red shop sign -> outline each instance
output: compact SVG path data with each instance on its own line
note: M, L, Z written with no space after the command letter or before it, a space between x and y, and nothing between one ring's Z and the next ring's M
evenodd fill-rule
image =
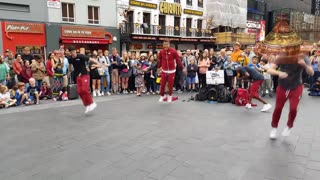
M43 34L45 31L44 26L43 24L31 23L13 22L5 22L5 32L7 33L11 32L20 33L36 33Z

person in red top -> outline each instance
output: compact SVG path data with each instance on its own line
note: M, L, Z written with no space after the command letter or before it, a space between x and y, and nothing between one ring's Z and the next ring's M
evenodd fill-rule
M164 49L160 51L158 58L158 72L161 73L160 92L160 97L159 102L162 102L164 99L164 95L166 84L167 82L168 84L168 97L167 102L171 102L172 101L172 97L173 85L175 80L176 64L180 70L184 69L183 68L183 64L182 66L181 60L176 50L170 47L170 43L169 39L165 39L163 42L163 47Z
M49 53L47 62L46 63L46 70L47 74L46 75L48 76L49 80L49 82L47 82L50 87L52 88L53 84L54 71L53 70L52 60L54 57L54 53Z
M21 57L21 54L17 54L16 56L16 60L13 63L13 69L17 77L16 80L17 82L21 82L21 72L23 69L23 61Z

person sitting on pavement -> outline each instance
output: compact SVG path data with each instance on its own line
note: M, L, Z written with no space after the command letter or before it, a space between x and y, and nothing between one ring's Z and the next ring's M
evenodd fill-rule
M314 84L313 84L309 90L310 91L309 96L320 96L320 76Z
M28 101L28 97L26 92L25 94L25 83L21 82L20 81L17 85L17 89L18 88L15 94L15 98L17 101L16 103L18 107L19 106L22 104L29 105L30 103L30 101Z
M5 106L3 107L7 108L11 106L15 105L16 101L16 99L11 99L10 94L8 90L8 87L3 85L0 85L0 106Z
M39 97L41 100L52 99L52 94L51 89L48 85L47 82L43 81L45 82L42 82L42 85L40 89L40 95Z
M28 95L28 99L31 103L32 101L36 104L39 104L40 103L39 99L40 93L40 89L36 84L36 80L34 78L30 78L29 81L29 86L26 91L27 94L28 92L29 97Z

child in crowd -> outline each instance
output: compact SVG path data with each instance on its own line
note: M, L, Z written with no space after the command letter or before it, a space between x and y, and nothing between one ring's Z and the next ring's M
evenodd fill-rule
M141 90L143 86L144 80L143 75L143 71L141 66L141 62L140 64L139 62L134 70L134 73L133 73L135 77L135 86L137 89L137 96L141 96Z
M260 67L261 69L258 59L257 55L256 57L255 55L252 59L252 64L251 62L248 66L252 68L254 68L259 71L260 71Z
M0 106L5 106L3 107L7 108L11 106L15 105L16 101L15 99L11 99L10 94L8 91L8 87L3 85L0 85Z
M198 66L195 64L195 60L193 57L189 59L190 63L187 68L187 81L189 86L189 90L191 91L195 91L195 80L196 74L198 70Z
M40 91L40 93L39 97L41 100L52 99L52 94L50 86L49 88L47 82L43 81L42 84Z
M40 93L40 89L37 85L36 87L36 82L34 78L30 78L29 81L29 87L28 87L26 92L29 94L29 98L28 96L29 101L34 101L35 104L39 104L40 103L39 101Z
M26 92L25 94L25 83L21 82L20 81L17 85L17 89L18 88L15 94L15 98L17 102L16 101L17 106L20 106L22 104L28 105L30 104L30 100L29 102Z
M58 99L54 98L52 99L55 101L65 101L69 100L68 97L67 88L65 87L63 87L59 93Z
M309 95L312 96L320 96L320 76L314 84L313 84L309 90L310 91Z
M262 71L262 73L264 77L264 82L263 82L261 87L262 87L261 89L262 93L262 97L265 97L266 93L267 90L270 98L271 96L272 98L271 89L271 75L267 73L266 74L267 70L271 67L270 66L267 59L262 59L260 63L261 67L259 69L261 73Z

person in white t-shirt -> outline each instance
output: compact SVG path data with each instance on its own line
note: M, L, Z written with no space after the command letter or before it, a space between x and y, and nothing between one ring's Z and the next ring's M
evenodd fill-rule
M262 59L260 62L260 66L261 66L260 68L264 77L264 83L263 81L261 88L262 86L261 90L262 92L262 96L263 98L266 94L266 91L268 91L269 98L270 97L272 97L271 90L271 84L272 80L271 79L271 75L267 73L267 71L270 67L270 66L267 59Z
M104 94L110 95L110 79L109 68L111 64L110 65L110 61L107 54L105 57L102 51L103 50L98 50L98 60L102 65L102 66L104 69L104 75L101 76L101 95L106 95ZM104 86L104 82L106 79L106 87Z

